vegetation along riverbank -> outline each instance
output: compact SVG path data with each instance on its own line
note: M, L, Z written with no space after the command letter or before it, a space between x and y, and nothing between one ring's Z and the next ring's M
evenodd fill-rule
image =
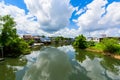
M73 46L78 48L81 49L85 49L85 50L94 52L101 53L101 54L113 57L117 59L120 59L120 47L119 40L117 38L113 38L109 39L110 38L104 38L101 42L97 43L96 43L92 41L87 41L85 37L82 35L78 35L80 36L76 37L74 43L73 41Z
M81 35L77 36L75 39L75 40L71 38L65 38L61 36L62 37L49 37L41 36L43 37L37 36L38 37L33 36L32 38L32 36L28 36L28 35L22 38L21 39L17 33L16 26L16 24L14 20L10 15L5 15L7 16L0 16L0 32L1 30L0 39L0 47L2 46L4 54L4 57L18 57L23 54L27 54L30 53L31 49L30 46L33 46L33 44L36 40L37 43L41 41L44 43L48 43L57 44L59 43L65 45L67 42L67 44L71 44L72 43L74 47L76 47L80 49L84 49L89 51L101 53L105 55L111 56L115 58L120 59L120 43L119 45L120 41L116 38L105 38L101 40L101 41L97 43L91 40L89 41L87 41L85 36ZM1 54L1 50L0 52Z
M5 15L7 16L0 16L0 33L1 31L0 36L0 46L2 46L4 54L3 58L4 57L18 57L22 54L26 54L30 53L30 51L29 44L26 42L21 38L20 39L17 33L16 26L16 24L14 20L10 15ZM0 52L1 54L1 50Z

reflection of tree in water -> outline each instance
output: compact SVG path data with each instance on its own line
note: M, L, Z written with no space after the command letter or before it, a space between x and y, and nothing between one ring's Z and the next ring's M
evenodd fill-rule
M119 73L119 69L115 66L120 66L120 60L115 59L108 56L104 56L102 62L101 60L101 64L105 69L115 73L115 74L119 74L118 71Z
M89 57L92 61L94 58L96 56L91 53L93 52L90 52L76 48L75 47L75 52L76 52L75 56L76 60L80 61L78 62L82 62L87 58L85 57Z
M85 59L86 61L86 57L90 58L92 60L96 57L102 58L102 61L100 62L103 67L107 70L115 73L118 74L119 70L116 66L120 66L120 60L115 59L110 57L111 56L104 56L97 54L96 54L92 52L87 51L76 48L75 50L76 52L75 56L76 60L77 60L82 63Z
M18 68L25 65L26 64L26 60L19 61L21 60L19 59L15 59L17 58L13 59L9 58L11 59L6 59L5 61L0 63L0 80L15 80L16 75L15 74L16 70L17 72L17 68Z

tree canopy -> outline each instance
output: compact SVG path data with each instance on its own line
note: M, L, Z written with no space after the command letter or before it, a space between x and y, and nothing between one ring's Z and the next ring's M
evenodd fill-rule
M15 57L20 56L18 55L23 54L29 51L28 45L24 40L20 39L18 35L17 34L16 28L16 24L14 20L10 15L5 15L7 16L0 16L0 20L1 26L0 24L1 29L0 40L0 44L3 46L4 56L8 56Z
M86 38L82 35L80 35L76 37L74 42L73 45L75 47L77 47L81 49L85 49L87 46Z

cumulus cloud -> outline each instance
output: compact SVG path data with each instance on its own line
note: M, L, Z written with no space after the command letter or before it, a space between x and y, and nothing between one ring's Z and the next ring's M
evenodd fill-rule
M79 26L79 30L84 33L85 32L97 33L96 34L96 35L100 33L98 32L103 32L109 35L110 35L113 33L110 34L110 32L112 32L117 33L115 34L120 35L118 30L120 29L120 16L119 18L120 14L120 2L114 2L110 4L106 7L107 3L108 4L107 0L92 0L94 1L89 4L84 8L79 10L76 14L77 15L81 14L82 12L86 12L85 13L79 16L78 19L72 20ZM117 30L118 33L114 32L115 31Z
M53 33L49 33L44 31L41 29L40 28L40 24L36 21L36 17L30 13L27 14L26 15L24 10L19 8L16 6L11 5L9 4L10 5L3 3L5 2L0 2L0 15L3 15L1 16L6 15L11 15L14 19L17 24L16 26L18 34L22 36L24 34L40 35L53 36L63 36L68 37L72 36L73 38L73 33L75 36L76 34L76 30L72 29L71 30L67 28L64 28L60 30ZM72 34L70 34L71 32Z
M24 34L28 33L35 34L36 32L37 29L38 31L39 25L34 19L36 18L34 16L28 13L27 15L26 15L24 10L12 5L5 4L4 2L0 2L0 15L4 16L5 15L11 15L14 19L17 25L16 24L17 32L20 34Z
M36 16L38 21L40 25L40 28L45 31L48 32L54 32L64 28L69 24L69 18L71 17L73 10L72 6L70 5L69 0L61 0L63 1L59 0L24 0L25 4L26 2L27 7L31 14L35 15Z
M86 6L87 9L85 13L78 18L77 21L76 20L78 26L80 26L80 29L83 30L89 31L98 29L102 28L98 23L98 22L101 18L101 16L105 11L104 7L102 6L106 6L104 5L108 3L107 2L106 0L94 0L94 1Z
M109 26L107 27L114 27L112 28L119 27L120 27L119 24L120 26L120 2L118 3L119 2L115 2L111 4L107 7L106 11L107 11L106 15L101 18L101 19L98 23L102 25L108 25L105 27Z
M74 37L79 35L80 34L84 34L85 36L89 36L90 33L92 37L93 36L98 36L102 34L106 34L110 36L120 36L120 14L120 2L114 2L110 4L107 7L108 1L106 0L94 0L83 8L79 10L78 7L74 7L74 9L73 11L73 8L69 3L70 0L62 0L64 1L58 0L24 0L25 3L29 11L26 15L25 12L25 10L9 4L5 4L4 2L0 2L0 15L6 15L8 14L12 16L15 20L17 24L17 26L16 27L19 34L24 34L28 33L38 35L55 36ZM68 24L70 25L69 22L69 20L72 15L72 12L75 10L76 11L76 15L79 16L77 19L73 19L73 23L74 21L78 27L79 25L79 29L75 29L73 28L71 29L67 28Z

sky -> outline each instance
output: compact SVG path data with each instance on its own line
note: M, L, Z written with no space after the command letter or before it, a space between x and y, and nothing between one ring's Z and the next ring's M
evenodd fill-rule
M93 36L94 37L101 37L101 35L106 34L106 36L120 36L120 0L0 0L0 14L1 16L8 15L8 14L12 16L17 24L16 26L17 30L17 33L20 35L28 34L35 35L56 36L73 37L75 37L81 34L85 35L87 37Z

